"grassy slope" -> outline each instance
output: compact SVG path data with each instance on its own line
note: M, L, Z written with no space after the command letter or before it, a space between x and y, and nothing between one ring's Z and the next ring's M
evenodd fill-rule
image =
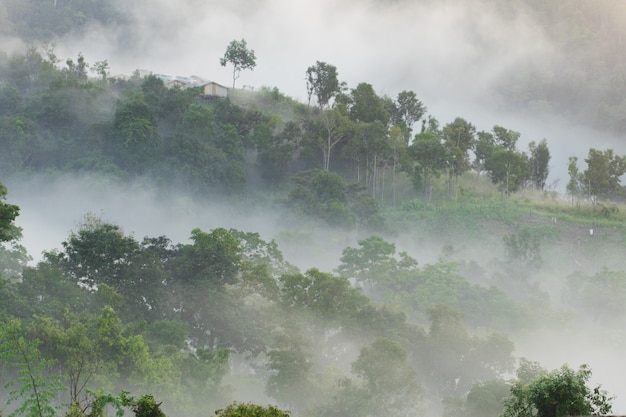
M542 282L545 287L551 287L551 283L561 282L571 273L577 271L592 274L604 267L617 270L626 270L626 260L622 254L626 239L626 208L613 204L598 205L594 208L586 202L573 203L565 197L553 192L524 191L507 198L499 194L485 180L474 175L468 175L461 182L458 193L453 197L438 194L430 204L417 199L405 203L387 213L396 231L408 232L414 241L427 242L439 251L455 253L458 259L473 260L486 269L497 260L506 260L504 237L516 234L525 229L539 238L542 262L541 268L536 271L528 271L530 278Z

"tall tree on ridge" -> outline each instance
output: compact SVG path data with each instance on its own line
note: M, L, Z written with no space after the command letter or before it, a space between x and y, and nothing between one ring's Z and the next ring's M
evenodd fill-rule
M415 92L404 90L398 94L392 114L392 120L394 124L400 127L403 130L405 143L409 146L413 125L421 120L424 116L426 112L426 108L422 102L416 96Z
M323 109L328 107L331 99L340 91L341 85L338 78L337 68L334 66L325 62L317 61L315 65L309 67L306 71L306 80L309 106L313 96L316 97L318 108Z
M235 81L239 78L241 70L253 69L256 65L256 60L255 51L251 49L248 49L246 41L242 38L240 41L234 40L230 42L223 57L219 59L221 66L225 66L229 63L233 65L233 90L235 87Z
M530 158L529 159L531 171L530 175L533 186L539 190L543 191L545 187L547 178L549 174L549 166L548 166L551 156L547 145L547 141L544 139L538 144L533 141L529 143Z

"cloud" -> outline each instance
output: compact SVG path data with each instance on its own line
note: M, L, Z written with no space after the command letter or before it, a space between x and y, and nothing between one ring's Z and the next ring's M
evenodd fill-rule
M546 52L550 47L535 24L521 13L505 20L497 11L480 2L443 1L439 2L380 1L278 0L213 2L188 1L142 1L122 2L118 6L128 18L128 25L111 29L95 26L79 38L70 37L59 41L58 48L71 57L82 51L93 61L107 59L113 71L129 73L138 68L181 75L197 74L229 85L231 70L219 66L219 60L230 40L244 38L257 55L257 69L243 74L239 83L255 86L276 86L290 96L301 99L306 93L304 75L306 68L320 59L337 66L341 77L352 87L361 82L371 83L379 91L393 96L403 89L413 89L430 99L453 96L474 100L512 67Z

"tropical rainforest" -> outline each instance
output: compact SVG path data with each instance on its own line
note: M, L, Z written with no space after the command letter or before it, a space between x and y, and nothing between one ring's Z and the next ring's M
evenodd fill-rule
M89 54L60 58L50 41L96 20L101 25L124 25L125 17L112 1L5 1L0 4L0 33L25 39L30 47L0 53L0 349L1 416L97 416L133 411L137 416L304 416L309 417L402 415L489 417L608 414L615 397L593 378L591 366L599 356L620 365L618 353L626 340L626 266L622 254L626 240L623 176L626 172L626 158L613 149L590 145L586 159L562 154L570 178L562 191L547 186L553 156L548 137L520 147L520 133L494 121L487 131L461 117L440 122L415 91L406 88L391 98L366 81L348 86L333 63L317 60L301 70L308 101L301 102L270 86L251 90L234 86L239 70L254 71L257 57L244 41L230 43L221 65L233 65L233 86L226 97L206 95L200 86L173 87L154 73L112 77L108 61L89 62ZM608 134L623 133L626 61L614 51L622 46L624 5L610 1L537 2L493 2L505 17L522 7L589 65L570 64L571 71L555 74L550 62L521 69L501 89L503 101L521 111L541 109L576 119L587 114L590 125ZM217 201L226 208L221 227L185 229L188 240L176 241L161 232L140 237L98 214L85 212L65 238L35 261L21 241L23 229L16 224L24 210L12 201L13 192L32 193L80 178L95 190L132 184L155 191L161 201L183 195L190 207L207 207ZM271 227L251 224L247 230L228 226L226 213L255 218L262 212ZM542 363L545 353L580 348L580 363ZM119 192L121 204L130 204L126 192Z

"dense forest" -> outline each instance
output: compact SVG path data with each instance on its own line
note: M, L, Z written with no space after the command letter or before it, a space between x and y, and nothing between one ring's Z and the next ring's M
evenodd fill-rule
M130 410L138 416L216 415L378 416L382 414L487 417L609 414L614 398L593 379L589 364L600 357L617 362L625 337L626 266L620 252L625 242L624 210L626 158L613 150L591 147L585 160L570 156L565 194L546 187L553 156L548 139L530 142L527 149L519 149L520 133L494 122L487 132L462 117L440 122L413 90L403 90L394 97L378 94L372 83L345 84L334 64L318 60L301 71L308 102L295 101L276 88L230 89L226 98L204 93L200 85L173 86L154 73L112 77L107 61L89 62L88 53L60 59L50 41L69 32L79 32L89 23L124 26L126 18L112 1L6 1L0 4L1 34L24 38L33 46L0 54L0 290L0 356L2 416L101 416ZM624 66L618 53L624 31L619 20L624 7L613 1L519 2L490 2L505 16L529 13L572 52L571 72L555 72L562 60L521 68L501 90L507 104L522 109L555 109L574 119L585 113L590 123L609 132L623 131L622 103ZM271 213L275 235L228 227L192 228L180 243L161 233L139 238L116 223L86 212L57 248L47 249L36 263L21 242L20 208L10 197L21 187L62 182L70 178L91 178L93 186L137 184L157 191L162 200L179 193L202 205L218 201L240 214ZM545 365L529 354L563 349L569 337L581 342L582 362ZM255 53L236 40L227 47L222 66L233 66L233 85L240 70L254 70ZM321 264L301 268L303 256Z

